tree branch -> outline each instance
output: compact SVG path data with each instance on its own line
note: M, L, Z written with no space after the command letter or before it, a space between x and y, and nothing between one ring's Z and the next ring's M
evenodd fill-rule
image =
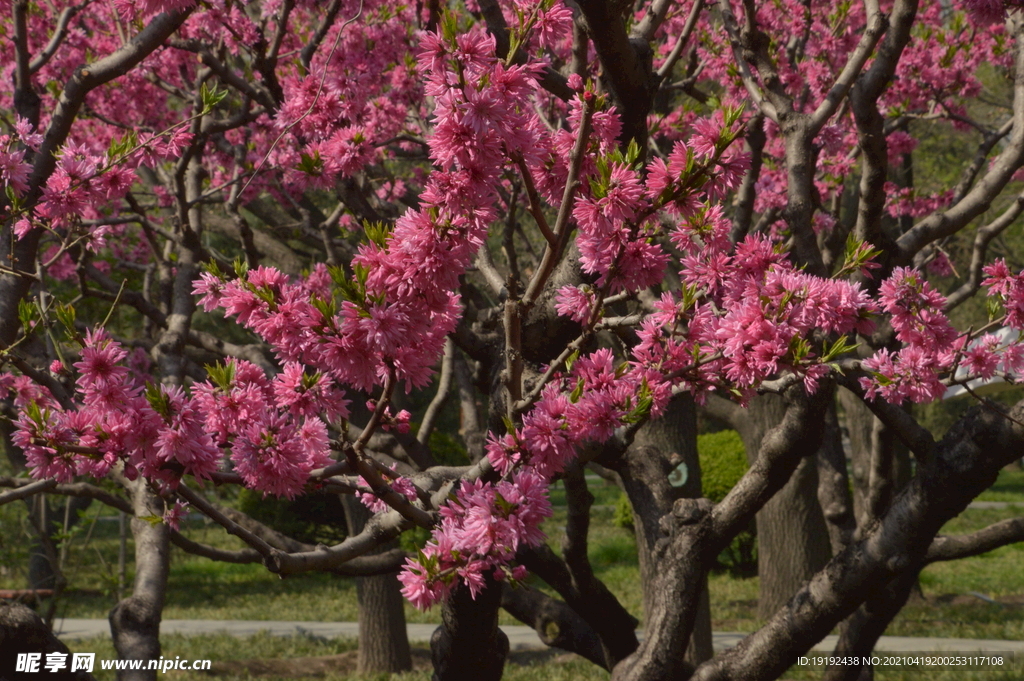
M924 557L926 563L957 560L982 554L1009 544L1024 541L1024 518L1018 517L997 522L981 530L966 535L950 536L936 536Z
M765 435L753 465L720 503L715 506L711 517L713 542L718 552L724 549L735 535L747 527L757 511L788 481L799 462L806 456L814 456L820 445L821 431L820 424L828 401L833 391L823 386L813 397L804 396L802 387L794 386L785 392L789 403L782 421Z
M948 296L944 311L948 313L973 296L980 288L989 243L1015 221L1024 211L1024 191L1013 200L1013 202L996 219L983 227L979 227L975 236L968 278L963 284Z
M446 339L437 391L425 413L415 439L423 445L428 441L438 416L449 394L454 370L454 355L456 351L453 342L450 338Z

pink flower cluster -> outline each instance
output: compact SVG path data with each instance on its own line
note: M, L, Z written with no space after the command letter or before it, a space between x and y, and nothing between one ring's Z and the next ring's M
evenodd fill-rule
M991 379L998 374L1009 380L1018 380L1024 367L1024 350L1019 333L1010 335L986 334L973 340L955 331L943 310L947 299L931 287L919 271L898 267L880 288L879 297L883 310L890 314L892 326L903 346L896 353L883 348L862 364L872 375L860 380L869 397L879 397L895 403L904 401L927 402L941 398L951 382L965 384L974 379ZM983 268L988 277L983 284L1005 309L1005 315L997 321L1018 332L1024 327L1024 273L1013 275L1004 260L1000 259Z
M485 585L485 577L490 571L498 580L510 575L513 579L522 579L526 571L521 567L510 570L505 565L513 558L520 544L536 546L543 542L544 536L539 527L542 521L551 515L551 506L547 496L547 480L533 472L522 470L507 480L494 484L477 481L463 483L455 499L441 508L441 525L416 559L409 559L399 578L403 585L402 592L415 607L425 609L442 599L459 583L466 584L474 598Z
M962 5L974 23L981 27L986 27L1001 23L1006 20L1008 10L1020 8L1024 5L1020 0L963 0Z
M6 193L9 187L16 197L28 190L28 181L32 166L25 159L25 149L16 148L17 136L7 135L0 135L0 189ZM24 125L27 131L27 124L23 119L19 119L19 125Z
M64 410L42 389L28 390L23 377L3 376L4 387L15 392L15 401L23 410L16 423L15 442L24 449L34 476L69 481L73 475L105 476L121 461L130 480L140 475L175 486L183 474L206 480L223 465L222 447L229 448L232 466L250 488L289 498L302 491L312 471L332 463L327 431L321 415L334 420L348 414L340 392L324 383L319 375L310 376L292 363L271 381L257 366L237 359L211 371L212 380L196 385L190 397L179 386L145 385L125 366L129 354L103 330L88 332L79 362L74 365L78 370L76 410Z
M722 199L740 184L749 160L731 144L743 132L740 104L747 96L713 14L702 16L697 53L704 77L722 84L723 110L705 119L682 109L658 121L659 152L644 167L620 147L621 122L577 73L568 79L575 96L566 104L537 89L540 59L516 66L495 57L495 40L479 23L458 36L454 24L421 36L410 30L415 10L371 0L343 3L342 15L365 14L357 24L337 22L310 63L281 58L273 78L262 72L253 92L281 99L241 129L226 130L223 144L205 148L203 166L214 186L232 187L239 167L263 169L246 191L288 199L306 188L329 188L360 174L369 202L417 197L418 205L389 224L363 224L365 239L348 268L319 266L300 279L263 266L228 277L214 269L193 285L206 311L219 308L270 343L284 371L272 378L250 362L232 359L191 390L146 384L128 365L128 353L101 330L89 333L77 364L76 409L66 409L24 377L0 376L22 412L15 435L37 477L103 476L120 463L130 478L142 474L173 486L183 473L205 480L228 459L246 486L290 497L302 492L312 471L331 463L328 425L349 416L344 389L372 391L397 379L408 388L426 385L460 311L459 282L498 216L499 195L510 196L510 174L519 171L553 210L563 201L573 151L582 142L584 151L571 214L584 271L593 283L559 290L556 311L590 328L605 320L604 296L660 285L671 255L657 239L667 234L681 261L678 290L663 294L638 327L639 343L625 362L606 349L569 359L518 424L487 440L486 455L500 481L464 481L444 507L434 537L401 574L405 594L419 607L429 606L462 582L476 595L487 576L521 578L524 570L507 567L519 546L542 542L540 525L551 513L546 489L586 441L601 442L663 409L674 391L730 390L746 400L767 380L791 372L816 391L843 336L873 331L873 315L887 313L902 349L880 351L864 362L866 393L897 402L935 400L961 368L971 377L1019 374L1024 365L1022 346L987 334L972 343L957 334L941 310L946 300L916 271L901 268L883 283L875 301L858 284L808 275L788 262L776 238L759 233L732 245ZM244 64L263 27L290 15L298 30L282 31L281 54L298 55L323 16L316 2L264 2L258 19L238 3L210 0L181 27L179 46L162 50L118 83L119 97L89 96L96 120L78 120L74 139L62 149L34 214L15 223L18 238L39 226L65 229L114 207L135 180L135 165L156 166L179 155L192 141L184 127L164 136L146 132L130 162L109 163L104 147L138 120L150 131L173 128L182 109L167 94L190 88L198 66L189 41L209 41ZM967 45L939 2L919 10L920 35L908 47L893 83L880 100L887 120L898 113L958 116L965 98L979 90L978 64L1009 65L998 26L976 36L977 50ZM857 3L837 14L830 0L780 0L755 7L757 24L770 33L814 35L801 50L778 52L780 82L808 112L827 94L869 19ZM572 12L561 2L515 0L500 7L527 55L547 49L560 63L570 60ZM857 131L845 108L818 134L815 190L822 206L834 205L853 166ZM122 44L95 9L84 8L60 55L41 68L38 82L61 82L91 54L108 53ZM763 215L786 206L785 136L769 121L754 209ZM0 137L0 182L17 198L29 187L28 149L38 149L43 138L19 119L12 134ZM1008 326L1024 329L1024 279L999 262L986 269L986 285L1005 308ZM891 185L887 209L892 216L917 216L941 208L950 197ZM425 141L430 161L401 179L377 171L395 148L420 151ZM124 17L192 7L194 0L114 0ZM962 4L981 23L998 22L1017 1L967 0ZM890 164L900 164L916 145L909 133L894 128L887 137ZM58 243L46 251L50 275L72 275L74 265ZM410 414L384 408L381 428L408 431ZM412 501L417 491L408 479L384 472L390 489ZM148 198L155 215L175 198L159 184ZM680 35L687 11L667 17L660 34ZM829 231L837 218L823 208L812 218L815 231ZM359 499L376 513L388 510L378 495L360 490ZM92 231L89 247L101 248L108 226ZM185 510L175 505L164 517L175 525ZM538 111L562 117L567 125L552 125ZM67 379L68 367L56 362L52 374ZM354 216L345 214L339 224L356 230ZM669 40L655 58L661 64L671 49ZM27 18L37 28L43 9ZM145 246L132 259L149 257Z
M681 295L663 294L654 312L645 319L638 333L641 341L633 350L634 365L649 372L646 378L652 390L691 389L699 400L709 389L730 388L749 398L761 382L787 369L803 376L808 391L815 391L818 380L829 371L812 351L808 340L814 333L837 336L856 332L871 333L876 306L858 284L811 275L794 268L768 237L749 235L729 254L728 222L719 206L704 203L681 213L679 223L670 237L682 254Z
M312 470L331 464L331 457L326 425L320 416L332 421L347 416L347 404L340 391L332 386L319 374L309 375L296 363L287 363L283 372L270 381L257 366L243 360L230 360L227 364L211 373L211 379L193 388L194 401L205 415L207 431L212 432L219 446L230 446L233 468L251 488L280 496L293 497L302 491Z
M1024 330L1024 273L1014 275L1009 268L1005 260L1001 258L982 268L987 277L982 283L988 290L990 297L996 297L1004 306L1006 313L1006 325L1017 330Z
M174 463L187 473L202 479L220 467L220 452L204 428L203 416L197 405L188 399L180 388L139 384L123 363L129 354L102 329L87 333L79 362L74 365L79 371L76 394L81 401L76 410L64 410L45 392L17 397L24 407L15 425L14 442L25 451L33 476L39 478L52 477L67 482L75 475L106 476L115 464L123 462L125 475L131 479L140 475L173 483L181 474L164 465ZM9 387L17 388L16 379L5 375Z
M879 297L882 310L888 313L897 338L905 345L895 353L882 349L863 363L864 368L873 373L871 377L860 379L869 397L880 396L887 400L898 404L907 399L916 402L929 402L941 397L947 387L940 381L939 374L951 369L962 342L943 311L946 299L928 283L920 272L907 268L898 268L879 287Z

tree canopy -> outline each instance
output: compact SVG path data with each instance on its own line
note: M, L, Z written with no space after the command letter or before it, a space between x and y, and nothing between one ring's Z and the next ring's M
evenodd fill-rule
M434 644L438 679L477 664L479 678L499 678L505 654L495 616L503 598L535 625L542 610L560 623L544 641L582 653L621 679L773 679L835 625L842 625L839 652L869 652L923 567L1022 538L1014 525L955 539L935 536L1022 451L1024 409L982 401L937 442L906 408L982 378L1018 382L1024 369L1024 275L988 248L1024 211L1024 19L1013 1L966 0L961 7L907 0L848 2L527 0L400 4L379 0L294 1L86 0L78 4L1 0L3 74L14 86L0 93L0 219L0 328L10 452L33 477L8 480L0 504L43 491L90 496L157 522L135 524L140 583L111 617L120 651L155 651L169 541L214 559L261 562L282 576L317 569L360 575L400 569L404 595L419 608L441 603L446 617ZM686 655L708 569L806 459L815 463L833 559L742 644L708 660ZM613 472L631 499L645 579L646 635L638 642L634 619L594 575L586 556L589 505L582 468L592 462ZM304 545L216 505L202 491L213 483L289 498L314 490L353 495L374 513L364 529L329 547ZM696 471L694 405L729 420L773 399L778 411L748 444L752 465L731 490L713 503L667 477L684 460ZM855 517L835 415L838 389L870 410L866 427L876 429L868 510ZM952 183L914 182L919 137L936 132L963 140ZM251 547L230 553L190 542L176 531L186 507L204 513ZM457 394L466 461L441 463L429 440L450 393ZM563 556L549 549L539 526L551 513L547 486L564 479L570 510ZM417 525L433 534L420 552L370 552ZM949 314L976 296L984 298L985 323L958 329ZM915 457L913 478L896 486L889 472L897 441ZM530 569L565 599L515 592ZM829 670L830 679L856 677L853 667ZM108 477L120 483L123 496L95 483ZM402 395L430 393L425 409Z

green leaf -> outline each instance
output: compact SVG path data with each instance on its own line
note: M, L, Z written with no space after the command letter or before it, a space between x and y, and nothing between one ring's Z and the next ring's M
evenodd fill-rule
M210 379L217 386L225 391L229 391L234 383L236 365L233 359L222 364L206 365L205 368Z
M75 326L76 314L75 306L58 303L54 308L55 315L58 321L64 328L68 337L78 342L82 342L80 334Z
M224 274L220 269L218 264L216 260L211 259L203 265L206 272L207 272L219 279L223 281L226 278Z
M203 115L207 114L228 95L227 90L219 90L214 86L210 86L205 81L201 87L201 99L203 106Z
M364 231L368 239L382 249L386 248L387 243L391 235L391 227L382 221L372 223L368 221L364 221Z
M41 428L45 425L45 421L44 414L37 403L33 400L28 403L24 408L25 412L34 423Z
M506 518L509 514L514 508L514 505L507 501L499 492L495 492L495 505Z
M567 372L571 370L574 364L578 359L580 355L580 351L577 347L577 349L573 351L565 361L565 367Z
M348 278L343 267L339 265L328 265L328 272L336 285L342 285L343 282L347 282Z
M337 307L333 299L328 300L320 297L315 297L310 300L312 306L319 311L324 318L328 322L334 318L337 312Z
M322 376L321 372L316 372L312 374L306 373L304 372L302 377L301 384L304 390L309 390L316 386Z
M20 299L18 308L19 319L26 332L30 330L39 316L39 310L37 305L34 301L30 301L25 299Z
M623 423L632 424L637 423L646 418L653 403L653 395L645 377L644 377L637 395L637 402L635 407L622 418Z
M153 515L149 515L145 516L140 516L139 519L147 522L152 526L160 525L163 521L163 518L161 516Z
M167 420L170 416L170 405L168 397L161 389L159 385L147 380L146 384L145 397L153 409L159 414Z
M790 352L794 362L798 363L808 356L810 353L810 343L805 339L797 336L790 340Z
M823 349L822 362L826 363L831 361L841 355L855 350L859 345L859 343L853 342L849 342L849 336L845 335L838 339L831 345L827 342L823 344Z
M994 297L988 297L986 300L986 308L989 322L1002 318L1005 314L1005 310L1001 301Z
M301 161L296 167L297 170L309 175L319 176L323 173L324 165L319 150L314 150L313 155L303 152L301 155Z
M582 395L584 391L584 380L581 376L578 380L576 385L569 398L570 402L574 404L578 402Z
M112 160L120 158L135 148L138 144L138 136L136 130L131 130L117 140L111 140L107 153L108 158Z
M7 185L5 188L5 192L12 212L19 212L21 207L20 203L20 199L11 185Z
M631 139L626 151L625 158L626 163L631 166L636 163L640 156L640 149L635 139Z
M454 13L446 9L442 13L440 21L441 34L447 43L454 44L458 30L457 23L457 18Z

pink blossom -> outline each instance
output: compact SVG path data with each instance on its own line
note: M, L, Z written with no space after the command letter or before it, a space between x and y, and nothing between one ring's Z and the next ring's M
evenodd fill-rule
M180 527L180 521L187 516L189 505L178 500L176 500L173 506L164 511L163 517L163 521L175 532L179 531Z

